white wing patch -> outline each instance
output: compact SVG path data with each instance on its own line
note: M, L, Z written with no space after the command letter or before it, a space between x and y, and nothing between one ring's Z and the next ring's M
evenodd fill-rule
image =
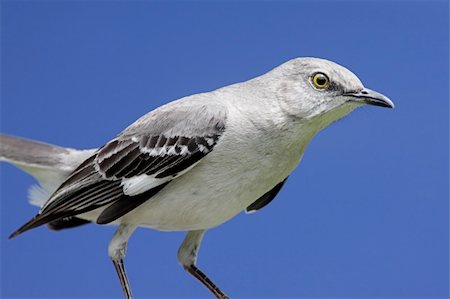
M194 166L200 162L196 162L191 166L176 174L172 176L160 178L155 178L155 175L148 175L144 174L130 178L126 178L122 179L121 185L123 189L124 194L130 196L135 196L143 193L162 184L172 180L179 176L183 175L194 167Z
M126 179L122 179L122 184L124 194L130 196L134 196L143 193L172 179L173 178L167 177L158 179L152 175L148 175L144 174Z
M175 156L184 155L190 154L190 153L187 146L186 145L183 145L179 146L171 146L167 146L156 148L146 148L148 147L141 148L141 152L149 154L149 156L155 157L169 155ZM202 152L207 152L204 150L202 150Z

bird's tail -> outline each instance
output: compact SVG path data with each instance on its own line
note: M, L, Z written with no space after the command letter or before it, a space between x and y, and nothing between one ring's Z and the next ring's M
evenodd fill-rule
M29 200L31 204L42 207L49 197L79 164L92 155L95 150L78 150L62 147L2 134L0 134L0 161L5 161L14 165L33 176L39 182L39 186L34 184L29 190Z

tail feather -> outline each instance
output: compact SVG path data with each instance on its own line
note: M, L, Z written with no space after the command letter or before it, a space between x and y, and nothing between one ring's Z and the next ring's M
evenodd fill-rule
M37 206L42 207L48 199L77 166L93 154L96 150L78 150L56 146L40 142L7 135L0 134L0 161L8 162L14 165L28 173L38 180L40 186L32 186L29 191L29 195L30 203ZM25 231L53 220L57 221L54 226L58 229L72 227L86 223L88 222L77 218L74 221L58 222L57 217L53 219L43 219L37 215L32 219L12 234L11 233L10 239Z
M16 166L31 175L38 180L40 186L32 186L29 191L29 195L30 203L41 207L49 197L70 174L79 164L92 155L95 150L78 150L56 146L40 142L3 134L0 134L0 161L6 161Z
M27 168L50 168L54 167L59 168L67 168L62 158L66 155L69 155L72 149L65 148L36 141L15 137L3 134L0 134L0 160L8 161L20 167L21 166Z

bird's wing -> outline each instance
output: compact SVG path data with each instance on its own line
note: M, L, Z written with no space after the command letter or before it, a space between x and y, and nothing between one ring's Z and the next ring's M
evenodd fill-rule
M83 162L54 193L42 208L39 214L11 235L13 237L27 230L56 220L81 214L102 207L106 207L97 219L97 223L104 224L114 221L143 203L165 187L171 180L187 172L212 150L225 130L226 116L226 109L218 104L180 101L171 103L151 112L138 120L115 138L102 147L92 156Z
M283 186L287 179L287 178L281 182L274 186L271 190L267 192L250 205L245 209L246 213L252 213L257 211L263 208L271 202L276 196L279 192Z

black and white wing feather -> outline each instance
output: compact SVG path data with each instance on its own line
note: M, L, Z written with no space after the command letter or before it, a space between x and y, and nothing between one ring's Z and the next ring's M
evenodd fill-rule
M101 208L103 209L96 222L103 225L121 217L146 201L161 190L175 178L185 173L195 166L204 157L211 152L225 130L226 112L224 108L218 105L205 105L188 102L178 101L169 104L147 114L125 130L117 137L98 150L95 154L81 164L55 192L41 209L40 213L10 236L13 237L27 230L41 225Z

